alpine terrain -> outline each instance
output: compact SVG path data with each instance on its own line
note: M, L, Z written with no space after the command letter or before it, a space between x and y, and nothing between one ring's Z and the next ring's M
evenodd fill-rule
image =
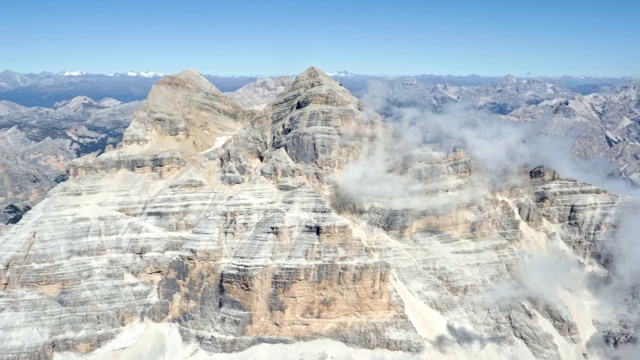
M70 152L95 143L111 143L87 125L45 131L24 122L0 131L5 143L28 144L19 158L0 158L1 169L12 169L12 163L47 164L31 177L41 184L19 200L33 208L0 231L0 359L327 359L332 358L419 359L628 359L638 355L636 329L640 306L637 229L638 201L631 190L625 195L574 179L554 164L509 147L507 130L520 125L529 130L515 146L526 146L570 131L577 136L568 146L581 159L603 155L616 166L611 176L639 185L638 88L627 84L609 94L578 95L561 86L506 78L500 83L475 86L431 86L402 81L358 97L314 66L295 78L262 79L226 96L196 71L190 70L161 78L151 89L145 103L125 105L136 112L118 144L76 159ZM107 112L125 104L79 98L55 106L71 110L89 105ZM57 152L38 153L30 144L42 138L57 144ZM499 124L486 139L468 131L489 122ZM6 170L0 174L4 182L23 177ZM90 124L99 127L102 112L96 112ZM42 201L27 202L49 191Z

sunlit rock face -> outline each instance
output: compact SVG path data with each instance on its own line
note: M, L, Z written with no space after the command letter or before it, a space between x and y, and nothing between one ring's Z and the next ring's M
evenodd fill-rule
M263 356L326 357L341 349L341 355L359 358L485 358L552 359L601 356L592 339L617 329L596 305L597 300L582 278L607 276L612 259L605 244L619 226L620 212L633 201L567 178L546 167L517 171L498 187L462 148L445 151L420 143L410 143L339 84L314 67L301 74L260 112L245 110L229 100L194 70L162 78L137 112L120 145L104 154L77 159L67 168L70 179L55 188L15 226L0 231L0 358L205 358L209 357L252 358ZM573 284L564 283L565 271L578 274ZM538 277L531 277L537 265L549 271ZM557 267L546 266L549 256L558 256Z

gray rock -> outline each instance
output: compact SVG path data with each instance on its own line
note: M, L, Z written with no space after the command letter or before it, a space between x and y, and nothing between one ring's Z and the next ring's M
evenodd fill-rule
M149 329L139 334L142 340L149 331L165 355L185 344L184 357L192 356L193 350L219 353L245 351L258 357L271 344L307 346L320 339L349 345L346 351L371 356L428 356L556 359L584 352L596 330L587 325L607 318L596 310L584 312L577 306L590 291L547 281L548 292L559 291L563 296L547 296L545 291L533 294L522 266L523 258L541 254L541 249L558 250L582 266L575 270L585 276L609 272L602 251L611 231L619 226L619 214L632 200L568 178L545 166L512 174L518 186L493 187L466 152L430 143L407 147L380 118L340 85L316 68L307 69L260 113L250 112L231 102L193 70L159 80L126 132L122 144L106 153L78 158L69 165L70 179L56 187L17 224L0 233L0 358L50 358L55 355L89 357L102 353L119 357L130 348L112 349L140 325L176 330L182 344ZM514 288L508 296L495 295L497 286L505 283Z

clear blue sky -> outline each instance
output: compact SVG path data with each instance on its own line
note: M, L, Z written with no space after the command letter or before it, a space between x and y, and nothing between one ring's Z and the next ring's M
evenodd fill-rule
M584 1L562 0L461 1L449 0L425 1L242 1L143 1L0 0L0 68L24 72L56 71L123 72L130 70L146 70L169 73L191 68L207 74L224 75L262 75L295 74L314 64L325 71L345 70L363 74L436 74L523 75L530 73L535 76L549 75L640 76L640 1Z

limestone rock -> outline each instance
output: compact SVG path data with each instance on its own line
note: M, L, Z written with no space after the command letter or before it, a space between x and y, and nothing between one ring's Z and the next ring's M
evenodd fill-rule
M154 87L116 150L77 159L69 167L70 180L56 187L16 225L0 233L0 344L0 358L115 358L125 354L152 357L262 356L278 349L290 349L295 356L312 353L319 342L365 357L488 358L557 359L596 354L588 341L600 331L625 341L634 335L608 325L598 331L593 321L607 321L608 315L588 307L594 296L589 289L547 279L541 286L526 269L528 258L559 253L576 265L577 278L610 274L606 245L612 231L620 227L620 214L632 200L571 179L545 166L514 173L516 186L494 187L464 150L422 142L410 144L338 83L314 67L301 74L260 113L245 110L231 102L193 70L161 79Z
M124 134L123 145L137 144L149 147L150 151L172 149L179 149L190 152L203 152L215 145L216 138L236 131L251 114L230 101L200 74L192 70L187 70L179 74L165 77L154 85L144 106L138 110L131 125Z

